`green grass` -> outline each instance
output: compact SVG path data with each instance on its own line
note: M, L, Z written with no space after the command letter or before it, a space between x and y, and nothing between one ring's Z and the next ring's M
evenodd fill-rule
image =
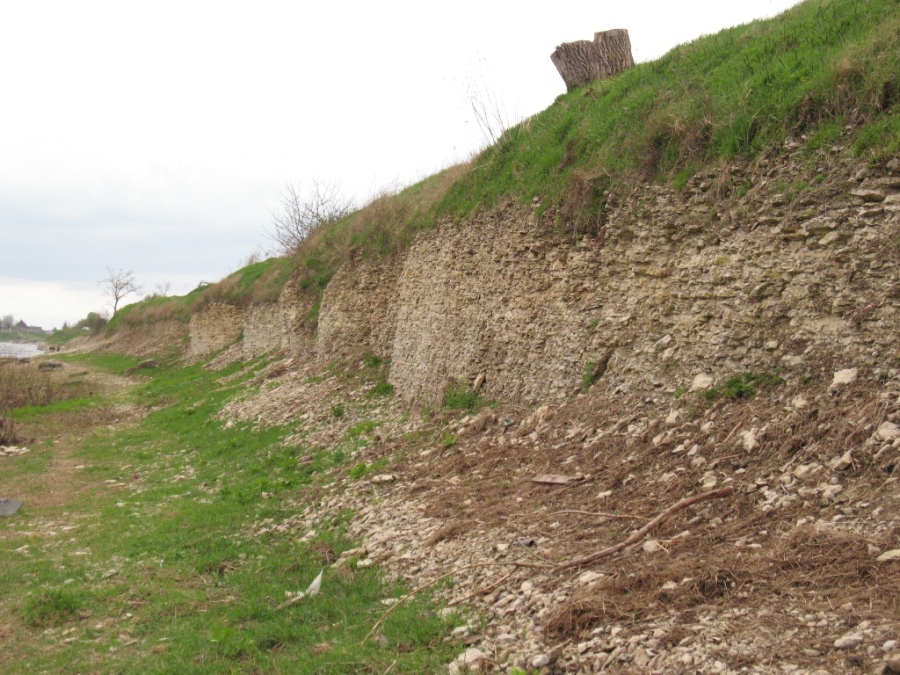
M769 390L783 383L784 379L776 374L764 373L760 374L750 372L730 377L721 384L708 389L697 391L699 397L708 401L723 399L733 400L754 398L760 389Z
M596 225L602 221L602 205L611 176L669 177L682 186L695 169L721 159L752 155L781 142L786 135L810 134L813 147L829 146L845 123L857 124L856 151L877 161L895 153L900 136L897 75L900 71L900 5L894 0L807 0L779 17L734 28L681 45L657 61L642 64L609 80L596 82L558 98L555 104L509 131L477 161L479 167L458 180L435 207L437 213L466 217L479 207L491 207L508 194L525 203L539 197L545 208L558 206L569 227Z
M225 402L246 389L266 364L260 360L210 372L197 365L184 368L164 364L147 375L126 398L147 413L126 424L97 427L76 450L78 499L57 507L25 506L18 517L0 522L5 536L0 541L0 625L12 626L16 638L0 641L0 657L6 673L60 672L187 673L285 672L306 673L384 672L396 661L392 673L438 672L454 655L455 647L443 641L449 625L437 616L426 594L393 612L383 627L384 640L360 642L385 609L381 599L400 596L404 588L383 583L376 569L332 568L329 564L355 543L347 534L348 512L315 523L315 537L303 544L296 541L305 532L253 534L269 519L276 523L304 509L304 487L334 479L327 474L347 459L339 448L307 448L285 440L298 430L292 425L270 428L242 422L227 427L217 414ZM38 450L5 463L7 481L52 469ZM288 594L303 590L325 568L321 594L279 611ZM120 370L126 362L94 354L68 358ZM63 536L44 536L40 524L49 520L54 528L69 527ZM73 420L78 411L45 412L46 420ZM351 429L357 437L372 432L380 423L367 421Z
M484 407L486 403L479 393L470 389L464 382L459 381L450 385L444 393L443 406L445 410L466 410L474 412Z
M786 137L806 138L806 152L813 156L838 144L875 163L900 153L900 4L893 0L806 0L778 17L728 29L677 47L661 58L558 97L550 107L506 131L497 142L468 163L451 167L393 193L384 193L344 219L315 229L292 256L253 263L215 284L203 284L183 297L151 298L124 308L110 321L109 328L169 319L186 322L193 313L214 301L240 305L275 300L289 278L294 278L298 294L305 295L305 327L312 330L317 326L322 292L342 264L355 257L365 260L381 260L408 248L418 234L446 218L465 219L508 198L527 205L537 198L545 225L562 234L591 234L604 224L610 187L645 180L668 181L681 191L695 173L732 158L750 158L781 147ZM737 196L745 195L752 185L744 181L730 187Z

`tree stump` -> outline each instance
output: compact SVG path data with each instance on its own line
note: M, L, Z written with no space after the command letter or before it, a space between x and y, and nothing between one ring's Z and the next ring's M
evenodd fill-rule
M610 77L634 66L629 35L626 29L616 29L608 31L595 33L593 42L586 40L564 43L558 46L550 57L565 82L568 91L596 80Z

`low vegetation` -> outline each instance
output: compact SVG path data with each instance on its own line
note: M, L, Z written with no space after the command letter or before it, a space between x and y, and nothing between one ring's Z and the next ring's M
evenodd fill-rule
M53 372L41 371L36 363L22 363L14 359L0 359L0 445L14 444L19 441L15 419L17 411L20 415L27 410L43 408L58 402L82 401L94 394L92 386L83 379L84 371L65 375Z
M5 523L0 545L0 624L3 628L0 657L8 673L117 671L158 673L321 672L436 672L453 655L444 640L449 620L437 617L426 595L393 611L375 640L361 641L385 609L384 600L401 596L403 588L386 584L374 567L331 566L354 542L347 535L348 512L316 523L313 534L301 541L270 531L267 525L303 511L301 488L332 480L327 471L348 459L340 450L302 446L294 425L261 428L251 423L226 424L217 417L223 403L254 384L267 363L256 360L213 373L199 365L182 368L170 363L145 372L140 387L99 400L90 415L106 415L109 422L80 437L53 442L57 427L74 427L81 410L33 410L26 416L30 434L45 438L20 458L6 459L0 481L2 493L21 496L25 504L17 517ZM87 368L119 373L136 363L133 359L93 354L67 358ZM320 594L283 608L284 604L325 569ZM360 478L384 465L378 462L353 468L349 475ZM372 431L380 423L366 420L353 428L357 438ZM80 467L64 481L53 482L60 465ZM40 476L48 476L45 489L22 494ZM47 535L43 523L66 532L61 538Z
M677 47L656 61L641 64L618 76L562 95L544 111L497 135L497 141L469 162L454 166L401 190L386 190L365 206L342 218L324 217L321 223L303 223L302 236L290 242L291 255L254 263L215 284L203 285L181 298L156 297L122 309L109 327L167 319L183 320L213 301L242 305L275 300L289 277L295 277L297 292L308 294L309 327L316 326L320 293L343 263L354 258L384 259L406 248L419 232L446 218L464 218L507 199L539 203L538 214L557 232L581 235L596 231L603 223L612 186L647 180L665 180L682 187L694 172L719 161L740 157L749 158L781 144L788 137L804 140L810 153L829 152L838 141L874 164L900 152L900 50L895 49L900 35L900 6L893 0L806 0L778 17L724 30Z

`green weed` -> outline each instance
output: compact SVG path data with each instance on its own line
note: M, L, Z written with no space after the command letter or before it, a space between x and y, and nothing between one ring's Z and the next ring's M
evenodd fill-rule
M367 395L369 398L380 397L392 397L394 394L394 389L393 385L387 382L379 382L369 390Z
M449 385L444 393L443 406L445 410L466 410L473 412L478 410L484 407L485 403L479 393L470 389L463 381L457 381Z
M59 626L75 618L83 603L77 595L64 589L45 591L36 596L30 598L25 602L21 612L24 619L29 626L44 628Z
M784 379L776 374L759 374L748 372L728 378L723 384L704 390L698 391L698 396L706 400L711 401L722 398L730 400L747 399L754 398L760 389L768 390L783 383Z

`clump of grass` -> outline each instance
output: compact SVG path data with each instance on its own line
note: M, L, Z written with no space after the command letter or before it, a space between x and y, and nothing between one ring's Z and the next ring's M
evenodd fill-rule
M704 390L698 391L698 396L708 401L712 401L722 398L730 400L749 399L754 398L760 389L768 390L783 383L784 379L777 375L765 373L760 374L749 372L733 376L720 385Z
M597 363L593 360L587 360L582 367L582 392L585 393L595 384L598 378L597 375Z
M343 404L336 404L331 407L331 412L332 416L338 419L343 418L345 412Z
M0 412L8 411L25 406L47 406L54 402L86 397L91 393L89 384L80 378L61 379L48 372L41 371L33 364L22 364L12 361L0 361Z
M39 628L57 627L76 617L82 606L82 601L77 595L64 589L45 591L39 595L29 598L24 604L21 611L23 618L28 625Z
M392 397L394 393L394 386L386 381L383 381L378 383L370 389L367 395L368 398L383 397Z
M485 406L485 402L479 393L468 387L465 382L460 381L456 381L449 384L445 391L443 399L443 406L445 410L466 410L473 412L478 410Z

